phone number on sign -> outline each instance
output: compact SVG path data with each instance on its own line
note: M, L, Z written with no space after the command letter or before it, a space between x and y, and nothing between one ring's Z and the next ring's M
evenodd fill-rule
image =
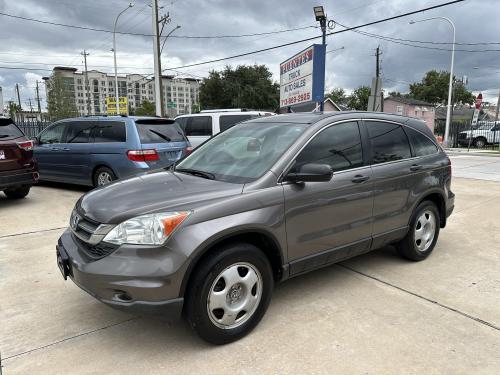
M281 105L284 106L290 105L302 102L311 100L311 93L307 92L309 93L305 93L292 96L281 100Z

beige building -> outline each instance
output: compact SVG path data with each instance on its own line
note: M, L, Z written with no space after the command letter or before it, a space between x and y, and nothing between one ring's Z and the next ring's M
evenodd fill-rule
M85 74L74 68L66 67L55 67L53 71L61 74L67 86L68 91L73 95L78 112L83 115L107 114L106 97L115 97L115 76L95 70L88 71L88 77L89 85L87 94L85 87ZM182 114L189 114L199 110L199 92L200 80L189 78L180 78L164 75L162 79L162 88L164 92L164 106L167 116L172 117ZM118 75L118 92L120 97L127 96L129 109L132 112L146 100L154 103L155 97L154 82L151 78L138 74ZM44 77L45 82L49 81L51 77Z

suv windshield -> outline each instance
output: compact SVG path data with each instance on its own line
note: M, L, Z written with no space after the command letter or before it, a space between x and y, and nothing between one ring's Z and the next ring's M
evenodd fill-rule
M142 144L154 143L177 142L185 142L186 140L182 131L177 122L170 120L159 119L159 120L152 119L150 120L136 120L136 126L139 134L140 140Z
M187 173L203 177L207 176L214 179L234 183L246 183L256 180L269 170L278 159L304 131L307 126L306 124L285 123L270 123L258 122L248 122L235 126L220 134L198 148L190 155L177 165L176 171Z
M18 138L23 136L23 134L15 124L9 119L0 119L0 139L4 140L10 138Z

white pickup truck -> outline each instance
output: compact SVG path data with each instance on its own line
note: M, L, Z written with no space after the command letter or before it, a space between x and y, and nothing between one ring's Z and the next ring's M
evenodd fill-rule
M470 145L477 148L482 148L489 144L496 144L500 142L500 121L494 122L496 121L486 122L482 122L477 123L480 125L476 128L468 131L463 131L458 134L458 143L462 146L466 146Z

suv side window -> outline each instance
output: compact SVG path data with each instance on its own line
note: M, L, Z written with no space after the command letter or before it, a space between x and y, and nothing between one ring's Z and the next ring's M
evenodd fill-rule
M212 136L212 118L209 116L195 116L188 118L185 128L185 136Z
M438 147L427 137L421 133L406 126L405 130L410 140L413 150L415 156L424 156L438 153Z
M66 123L60 123L52 125L43 132L41 134L39 137L39 144L43 144L62 143L63 134L66 127Z
M339 171L359 167L363 165L363 158L361 140L358 122L347 122L331 126L317 134L301 152L296 159L295 169L299 168L303 165L309 163L327 164L331 166L334 171Z
M68 125L65 138L65 143L89 143L90 134L93 127L94 123L90 121L82 121L78 122L72 122Z
M404 159L411 157L411 153L408 139L401 125L391 123L372 121L367 121L366 124L371 147L373 165L375 164Z
M248 115L221 115L219 118L220 132L222 132L230 128L240 122L250 119L256 116Z
M126 131L124 122L116 121L101 121L97 122L95 127L93 127L92 136L95 143L126 142Z

